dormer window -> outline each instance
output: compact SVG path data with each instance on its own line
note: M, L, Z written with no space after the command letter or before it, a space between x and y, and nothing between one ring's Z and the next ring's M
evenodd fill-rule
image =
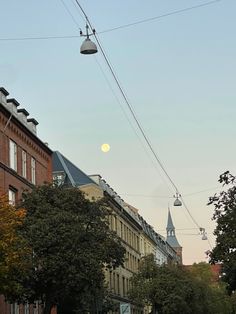
M66 176L64 171L57 171L59 172L54 172L53 175L53 181L55 185L60 186L64 184L65 180L65 178Z

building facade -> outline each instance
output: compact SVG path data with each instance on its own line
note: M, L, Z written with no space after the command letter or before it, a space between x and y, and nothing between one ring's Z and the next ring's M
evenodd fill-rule
M29 113L23 108L19 108L20 104L13 98L9 98L9 92L1 86L0 91L0 195L7 194L9 198L9 202L14 205L21 197L23 191L32 189L33 186L42 184L46 182L51 182L52 178L52 152L47 145L40 140L37 135L37 126L38 122L33 118L29 118ZM38 303L34 305L26 305L10 304L6 303L3 296L0 296L0 314L40 314L40 307Z
M24 190L29 190L35 185L40 185L46 182L51 182L52 176L52 152L47 145L40 140L37 136L37 130L36 130L38 122L33 118L28 118L29 114L24 108L18 108L20 104L13 98L6 98L9 94L4 88L0 88L0 171L0 194L9 194L9 200L13 203L20 199L21 195Z
M125 304L129 306L130 313L134 314L149 313L149 309L143 309L137 304L133 304L128 297L128 293L131 283L131 278L138 269L141 258L149 254L153 254L156 258L158 264L169 263L179 263L180 261L176 251L166 242L164 238L154 231L154 230L139 214L136 208L124 202L124 201L100 175L94 175L88 176L59 152L53 152L53 177L56 182L63 185L77 187L90 199L98 199L106 195L112 212L108 218L110 227L120 238L122 243L126 250L126 253L124 266L111 271L105 271L105 275L108 287L113 300L117 305L116 310L108 314L116 314L120 313L120 306Z

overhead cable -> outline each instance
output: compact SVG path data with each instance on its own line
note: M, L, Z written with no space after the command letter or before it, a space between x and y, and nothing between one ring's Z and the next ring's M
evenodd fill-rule
M138 128L140 131L147 145L151 151L155 159L158 163L161 168L166 175L170 182L174 188L176 193L179 193L177 187L169 175L164 166L162 162L161 162L152 146L150 141L147 136L130 103L123 88L122 87L112 66L100 42L96 33L95 32L94 36L99 47L101 51L107 65L110 70L113 77L117 85L118 89L119 89L124 100L130 111L130 112L134 119ZM78 5L83 13L92 32L93 28L94 29L92 25L85 12L81 6L78 0L75 0Z
M150 22L156 20L173 15L175 15L189 11L214 4L224 0L216 0L212 1L209 1L205 3L173 11L160 15L140 20L130 23L111 28L98 32L97 33L97 34L101 34L110 32L130 27L140 24ZM18 41L37 40L41 40L62 39L69 39L81 37L78 35L63 35L61 36L46 36L16 37L12 37L0 38L0 41ZM79 27L79 25L70 11L63 0L60 0L68 13L71 17L76 25Z
M142 126L135 113L127 97L125 92L122 87L108 58L104 50L96 33L97 32L94 32L94 36L97 44L100 49L101 52L110 71L125 102L134 120L146 143L153 155L155 159L167 177L174 188L177 196L181 196L177 187L176 185L168 173L163 164L160 160L155 151ZM194 223L198 228L204 232L205 232L205 229L200 227L200 226L192 215L187 206L181 197L182 201L182 202L190 217ZM77 4L86 18L87 24L92 32L93 32L94 29L88 17L80 4L78 0L75 0Z
M131 23L126 24L116 27L112 28L99 32L99 34L105 33L118 30L121 29L126 28L140 24L150 22L159 19L169 16L179 14L188 11L211 5L221 1L223 0L212 0L214 1L209 1L205 3L189 7L173 11L160 15L153 17L148 18Z

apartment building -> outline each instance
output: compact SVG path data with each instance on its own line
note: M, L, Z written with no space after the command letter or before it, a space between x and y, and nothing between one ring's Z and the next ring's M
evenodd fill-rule
M153 228L140 216L136 208L124 202L124 201L100 175L94 175L88 176L59 152L53 152L53 177L58 183L63 185L77 187L86 194L89 199L98 199L107 195L111 212L109 219L110 228L117 233L120 238L122 243L126 250L126 255L124 267L119 267L112 271L106 271L105 273L107 284L114 302L117 304L117 310L108 314L116 314L120 313L120 307L124 305L128 306L130 313L135 314L139 314L144 313L142 308L138 305L131 302L128 297L128 293L131 282L130 280L132 276L138 269L141 257L152 253L156 257L159 264L170 262L176 263L180 262L176 252L159 234L155 232Z
M77 167L59 152L53 152L53 178L60 184L77 187L86 194L89 199L97 199L107 195L111 212L109 219L110 228L118 234L126 250L125 267L119 267L112 271L105 271L106 281L112 297L117 306L117 311L112 313L120 313L119 308L120 304L126 303L130 303L128 296L128 292L130 285L130 278L132 277L133 273L137 271L140 259L139 244L139 238L141 227L137 218L132 212L125 209L125 203L114 191L104 179L99 175L88 176ZM131 303L131 313L140 314L142 310L139 306Z
M141 256L140 251L140 235L142 231L142 228L139 221L137 213L134 208L132 208L126 204L123 200L110 186L100 175L91 175L90 178L104 191L104 195L108 196L109 204L112 212L109 218L110 228L120 237L122 244L125 248L126 251L124 267L119 267L111 271L106 271L106 280L113 300L117 305L117 309L108 314L116 314L120 313L120 305L127 304L132 314L139 314L143 313L143 309L137 304L133 304L128 297L128 292L131 285L131 278L138 270L140 260Z
M52 177L52 152L47 145L38 138L37 133L37 128L38 122L33 118L29 118L29 113L23 108L19 108L20 104L13 98L6 98L9 94L6 89L1 87L0 90L0 193L3 194L7 193L9 195L9 199L13 204L20 198L23 191L25 190L29 190L35 185L39 185L45 182L50 182Z
M4 88L0 86L0 194L7 194L10 202L14 205L21 197L23 190L30 190L33 186L42 184L45 182L50 182L52 178L52 152L49 148L37 135L37 127L38 123L34 118L30 117L26 109L22 108L15 98L9 98L9 92ZM27 305L10 304L6 303L3 296L0 296L0 314L40 314L41 312L39 304L32 305L26 304Z

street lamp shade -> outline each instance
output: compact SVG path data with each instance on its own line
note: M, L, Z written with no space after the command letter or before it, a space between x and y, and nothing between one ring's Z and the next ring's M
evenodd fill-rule
M97 53L97 47L95 43L91 41L89 37L87 37L82 44L80 48L80 53L83 54L93 54Z
M174 206L182 206L182 203L178 197L177 197L174 202Z

